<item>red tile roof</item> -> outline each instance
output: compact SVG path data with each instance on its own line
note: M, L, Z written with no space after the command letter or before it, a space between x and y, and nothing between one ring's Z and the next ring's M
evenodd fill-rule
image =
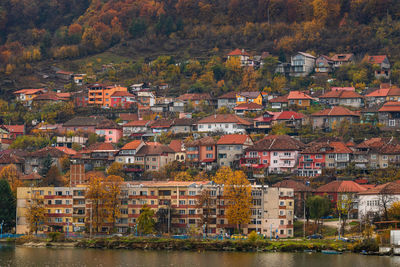
M396 87L392 87L392 89L391 87L388 93L388 96L400 96L400 88Z
M133 121L138 120L138 114L136 113L130 114L132 113L123 113L119 114L119 117L124 121Z
M350 116L359 117L360 115L343 107L339 106L334 106L334 107L313 113L311 116Z
M35 151L31 153L30 154L31 157L41 157L39 158L45 157L48 155L49 155L54 158L61 158L66 155L66 153L54 147L45 147L45 148Z
M334 150L330 153L341 154L349 154L353 152L350 148L349 148L342 142L330 142L329 144Z
M400 184L396 182L391 182L381 185L379 185L375 187L364 191L359 193L361 195L369 195L386 194L390 195L391 194L400 194Z
M227 135L223 135L217 142L218 145L224 145L237 144L241 144L241 145L245 144L246 140L248 140L250 137L248 135L234 134L231 134Z
M211 123L234 123L242 125L251 125L252 123L236 115L232 114L215 114L202 119L199 122L198 120L198 124Z
M151 128L170 128L173 124L173 120L165 119L161 119L153 121L150 125Z
M325 193L354 193L366 191L366 188L365 188L358 184L352 181L333 181L316 189L316 192Z
M334 55L331 59L338 62L345 62L350 60L353 55L352 53L348 54L338 54Z
M184 101L189 101L189 100L193 101L200 100L210 100L211 98L210 94L206 93L201 93L203 94L197 93L186 93L188 94L184 94L178 97L177 99Z
M299 151L303 149L304 148L304 144L296 139L289 137L291 136L283 135L269 135L255 143L254 145L246 149L246 151L286 151L295 150Z
M268 100L268 102L273 103L287 103L288 101L288 100L287 96L281 96Z
M72 155L78 154L76 153L78 152L70 148L66 147L54 147L57 149L65 153L65 154Z
M366 97L386 97L388 94L390 90L389 88L385 88L383 89L379 89L372 92L366 95Z
M295 112L293 111L284 111L280 112L275 112L275 114L273 118L275 120L286 120L295 119L295 120L299 119L303 119L305 117L304 114Z
M133 97L135 96L130 93L126 91L117 91L115 92L110 96L113 97L122 97L124 96Z
M250 103L244 103L240 104L233 109L235 110L262 110L263 106L260 105L252 102L248 102Z
M381 112L400 112L400 102L388 102L384 104L378 111Z
M171 148L169 146L163 145L149 145L147 144L143 146L137 151L136 156L141 156L156 155L160 155L166 153L175 153L175 151Z
M242 49L236 49L227 54L227 56L242 56L240 55L250 56L244 49L240 50Z
M290 91L287 97L288 100L294 100L298 99L303 100L313 100L313 98L312 97L308 95L303 92L297 91Z
M23 125L2 125L2 127L6 128L9 133L19 133L23 134L25 131L25 126Z
M340 90L331 90L320 96L319 98L338 98L342 99L353 98L362 98L362 96L354 91Z
M113 151L117 151L113 144L109 143L95 143L90 146L89 146L87 150L88 152L99 151L108 151L112 152Z
M182 152L182 141L180 140L171 140L170 145L169 143L169 147L175 151L176 152Z
M368 63L373 64L382 64L387 57L386 55L376 55L374 56L367 56L363 59L366 60Z
M14 94L24 94L28 95L35 94L39 92L42 92L46 89L42 88L39 88L41 89L23 89L15 91Z
M259 98L260 92L256 91L249 91L247 92L237 92L237 94L244 97L248 99L256 99L258 96Z
M121 149L122 150L133 150L137 149L137 147L143 142L140 140L136 140L132 141L124 145Z
M331 90L335 90L350 91L355 91L355 88L353 87L332 87Z
M236 93L238 92L232 91L227 93L226 93L218 97L218 99L236 99Z
M133 120L135 121L131 121L123 125L123 127L143 127L147 125L150 121L148 120Z
M208 136L200 139L195 140L187 143L186 146L190 147L203 146L209 146L216 145L217 143L213 137Z

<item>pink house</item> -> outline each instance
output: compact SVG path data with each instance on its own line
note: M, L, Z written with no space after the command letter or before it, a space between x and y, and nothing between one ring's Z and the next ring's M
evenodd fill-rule
M117 143L119 140L123 135L122 131L122 127L120 126L116 123L110 120L102 124L97 126L96 129L95 133L100 136L104 136L106 144L107 143Z
M245 150L245 156L241 160L241 167L260 168L268 168L268 173L273 173L292 172L296 167L300 151L304 148L304 144L295 139L285 135L272 135L264 138Z

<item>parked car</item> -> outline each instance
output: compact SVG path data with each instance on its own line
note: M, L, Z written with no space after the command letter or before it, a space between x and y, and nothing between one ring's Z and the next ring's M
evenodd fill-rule
M323 239L323 236L319 234L314 234L306 237L308 238L306 239Z
M350 239L345 237L342 237L337 239L340 240L344 242L348 242L352 243L356 241L354 239Z
M331 215L327 216L322 217L322 219L333 219L333 216Z

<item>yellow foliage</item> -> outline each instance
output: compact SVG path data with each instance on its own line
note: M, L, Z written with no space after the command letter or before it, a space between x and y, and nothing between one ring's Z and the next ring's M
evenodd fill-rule
M36 234L39 229L40 231L40 225L44 222L46 217L45 216L46 210L43 203L43 200L40 199L39 200L35 194L31 200L30 199L30 204L28 207L25 215L27 219L27 221L29 225L30 233L35 232Z

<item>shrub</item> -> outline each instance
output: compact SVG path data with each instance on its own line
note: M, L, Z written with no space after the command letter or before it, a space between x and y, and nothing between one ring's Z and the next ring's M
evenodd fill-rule
M48 232L48 237L49 237L51 242L61 242L65 241L65 235L63 233L57 232L50 232L49 234Z

